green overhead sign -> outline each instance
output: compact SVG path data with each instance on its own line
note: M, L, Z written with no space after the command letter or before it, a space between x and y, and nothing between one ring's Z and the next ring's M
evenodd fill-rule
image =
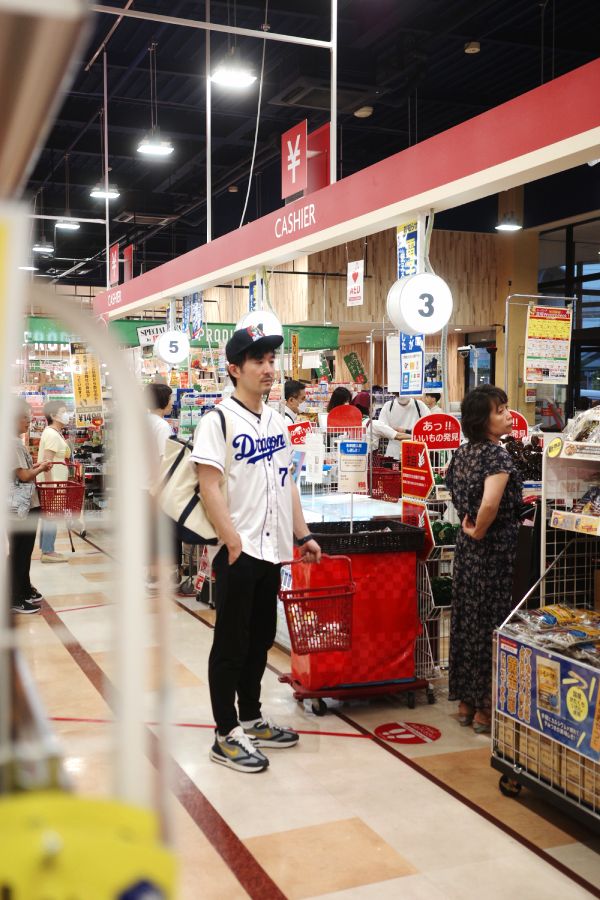
M337 349L339 345L339 330L337 326L321 326L287 325L284 328L285 349L291 348L291 332L298 332L301 350ZM46 317L30 316L27 320L24 338L27 343L51 344L68 343L75 337L68 332L56 321ZM137 328L159 325L164 325L164 320L151 320L121 319L109 322L109 332L113 334L119 344L129 347L139 346ZM204 335L199 339L191 342L192 348L207 349L229 339L235 328L234 323L207 323L204 327Z

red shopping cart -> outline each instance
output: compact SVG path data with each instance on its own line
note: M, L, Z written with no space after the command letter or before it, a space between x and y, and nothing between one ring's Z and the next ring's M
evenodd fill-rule
M377 467L372 469L372 481L371 494L374 499L383 500L389 502L397 502L401 495L401 473L399 469L381 468Z
M324 554L319 565L298 560L289 563L292 574L292 588L279 591L284 606L291 644L294 653L301 655L337 650L342 652L352 647L352 606L355 589L350 558L343 556L332 557Z

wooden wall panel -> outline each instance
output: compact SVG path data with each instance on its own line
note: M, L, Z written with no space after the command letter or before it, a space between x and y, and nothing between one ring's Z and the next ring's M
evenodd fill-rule
M308 285L307 268L307 257L305 256L285 264L278 266L269 277L269 297L275 312L283 324L298 324L307 321ZM205 290L204 296L208 321L215 322L237 322L248 309L248 285L255 275L249 275L234 282L235 287L225 286Z

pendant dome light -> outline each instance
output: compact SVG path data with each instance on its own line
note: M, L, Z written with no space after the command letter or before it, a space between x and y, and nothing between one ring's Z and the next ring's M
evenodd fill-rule
M163 158L173 154L174 148L170 140L161 137L158 125L157 81L156 70L156 55L157 43L153 42L149 48L150 94L151 118L151 128L137 146L137 152L148 157Z
M69 231L74 231L79 230L80 226L79 222L71 218L70 199L70 183L69 160L69 155L67 152L65 155L65 218L59 219L56 223L55 228L60 230Z
M108 184L108 190L105 186L104 157L104 130L103 126L104 118L104 110L100 109L100 116L101 153L102 165L102 177L100 181L96 183L90 191L89 196L94 199L111 200L117 199L121 194L115 184ZM110 174L110 167L108 171Z
M237 37L231 44L231 36L228 34L228 49L226 54L217 66L210 78L211 82L226 88L237 89L244 89L250 86L258 79L249 65L245 64L237 46ZM237 2L234 0L233 19L233 27L237 26ZM230 25L230 4L228 0L227 5L227 24Z

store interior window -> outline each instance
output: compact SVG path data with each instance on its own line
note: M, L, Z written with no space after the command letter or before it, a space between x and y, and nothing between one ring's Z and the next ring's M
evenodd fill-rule
M475 388L484 384L493 384L495 381L495 368L496 346L489 342L477 342L471 344L471 348L467 357L465 357L465 393Z

